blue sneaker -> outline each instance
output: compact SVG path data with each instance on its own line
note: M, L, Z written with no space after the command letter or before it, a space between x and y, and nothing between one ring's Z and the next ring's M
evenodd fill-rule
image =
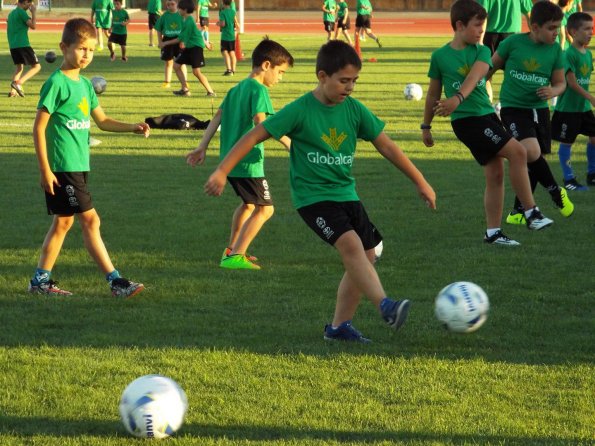
M347 341L365 343L371 343L372 341L366 338L356 329L352 326L351 321L345 321L336 328L333 328L331 324L326 324L324 331L324 339L328 341Z
M388 298L384 298L380 305L382 317L389 326L397 330L404 324L407 318L410 305L410 301L406 299L402 300L393 300Z

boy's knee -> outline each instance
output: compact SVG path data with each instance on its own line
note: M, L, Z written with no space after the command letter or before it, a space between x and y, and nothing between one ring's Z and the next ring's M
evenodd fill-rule
M74 220L74 216L56 216L55 220L54 221L54 228L56 232L60 232L64 233L69 231L73 224Z
M89 211L79 215L79 220L81 225L84 230L92 230L100 228L100 219L98 214L94 211Z

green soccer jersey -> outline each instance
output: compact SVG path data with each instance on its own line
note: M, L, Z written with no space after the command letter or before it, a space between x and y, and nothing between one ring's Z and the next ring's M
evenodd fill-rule
M268 133L277 139L285 135L291 138L290 163L290 185L293 204L296 209L322 201L331 201L342 202L359 200L355 186L355 181L351 173L355 154L357 137L371 142L379 136L385 125L361 103L352 97L347 97L344 102L333 106L324 105L315 98L314 94L310 92L294 101L266 120L263 124Z
M550 85L552 73L558 69L563 69L563 53L558 43L550 44L537 43L533 41L528 33L512 35L500 43L496 53L504 60L504 77L500 93L500 100L502 107L511 107L536 109L548 107L547 100L541 99L537 94L538 88Z
M369 15L371 14L373 9L370 0L357 0L357 4L356 8L358 16L359 15Z
M121 10L114 9L112 13L112 33L119 35L127 35L127 28L125 22L129 20L129 16L128 12L124 9L119 9Z
M27 23L31 18L24 9L17 7L9 13L7 20L7 35L9 46L9 48L17 48L30 47L30 44L28 36L28 27Z
M219 10L219 21L225 21L225 26L221 28L221 41L235 41L235 29L234 22L235 16L235 12L230 8Z
M147 12L149 13L156 14L160 14L162 7L162 1L160 0L149 0L147 6Z
M587 49L584 54L578 50L574 46L570 46L565 52L565 70L567 74L570 71L574 73L576 77L578 85L588 92L589 90L590 77L593 70L593 64L591 51ZM585 98L581 96L568 86L562 95L558 99L555 109L562 112L585 112L591 110L591 103Z
M231 9L235 12L237 12L237 9L236 4L234 0L232 0L230 5L230 9Z
M450 42L432 53L428 77L438 80L442 83L445 96L449 98L456 95L475 62L480 61L492 66L490 49L482 45L469 45L461 50L452 49ZM486 90L486 80L484 76L471 93L457 108L451 115L451 120L474 116L483 116L494 112Z
M238 140L254 127L253 117L258 113L273 114L274 110L269 95L267 87L253 78L247 78L240 82L228 92L221 106L222 116L220 138L220 160L224 158ZM246 178L257 178L264 177L264 147L261 142L255 146L234 168L228 176Z
M210 0L199 0L198 7L199 5L199 17L208 18L209 16L209 6Z
M44 108L51 115L45 132L49 164L52 172L85 172L90 170L89 154L90 120L91 111L99 105L98 100L91 83L88 79L82 76L76 81L69 78L60 70L56 70L42 86L37 109Z
M335 11L337 6L335 0L325 0L324 3L324 8L327 10L331 11ZM323 21L334 22L335 20L335 15L332 13L323 12Z
M92 4L92 10L95 14L95 26L98 28L107 29L111 28L111 12L114 8L112 0L94 0Z
M184 20L182 25L182 29L178 37L180 41L184 43L185 47L188 48L198 47L205 48L204 38L203 40L202 34L196 25L196 21L192 15L188 15Z
M343 1L341 1L337 2L337 4L338 9L337 12L337 17L340 18L344 17L346 13L346 10L348 10L348 6L347 2Z
M530 13L533 5L532 0L477 0L486 10L488 14L486 29L487 32L502 33L517 33L521 32L522 22L522 15Z
M181 31L183 23L183 19L181 15L177 11L173 13L169 11L165 11L158 19L156 23L154 28L166 38L169 39L173 39L178 37Z

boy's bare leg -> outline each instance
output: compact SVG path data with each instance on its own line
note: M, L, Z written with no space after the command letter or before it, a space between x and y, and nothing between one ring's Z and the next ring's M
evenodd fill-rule
M201 72L199 68L193 68L193 73L195 76L203 86L207 92L208 93L214 92L213 91L213 89L212 89L206 76Z
M97 41L99 50L100 49L103 49L103 35L102 30L101 30L98 28L96 28Z
M231 64L230 52L226 51L224 51L222 52L223 56L225 65L227 71L232 71Z
M486 181L486 186L484 196L484 206L486 217L487 228L490 229L501 227L502 216L504 200L504 184L503 180L504 174L504 166L503 159L499 157L494 157L489 163L484 166L484 173Z
M181 84L181 85L182 90L186 90L190 89L188 87L187 78L182 68L182 65L175 63L174 63L173 67L177 77Z
M235 72L236 70L237 64L237 60L236 56L235 51L234 51L229 52L229 53L231 64L231 68L232 72Z
M111 261L108 253L100 234L100 220L95 208L77 215L81 226L84 243L87 250L95 262L104 274L108 274L114 271L114 267Z
M231 230L229 242L229 247L232 248L236 242L239 236L241 229L247 220L251 215L255 208L254 204L249 204L241 203L235 210L232 217Z
M336 327L348 320L352 320L363 294L369 298L374 305L379 309L382 300L386 295L373 264L374 258L374 249L365 252L360 237L352 230L341 235L334 245L340 254L345 268L345 273L338 287L336 307L332 325Z
M349 34L346 30L344 30L342 31L346 39L350 45L353 45L353 43Z
M126 52L126 46L121 46L121 49L122 59L125 60L127 59Z
M62 247L65 238L74 221L74 216L67 216L55 215L50 228L47 233L43 243L39 261L36 268L51 271L55 264Z
M274 206L268 206L256 205L253 211L247 220L243 224L236 240L232 246L232 250L231 254L246 254L247 251L251 243L259 232L264 224L271 218L274 212Z
M171 60L165 61L164 76L164 82L169 83L167 84L171 83L173 67L173 59Z
M500 150L499 155L509 160L509 175L511 185L516 195L519 199L525 210L531 209L536 206L528 174L527 165L527 153L523 146L515 139L512 139Z
M20 79L24 69L24 65L22 64L16 64L15 66L15 70L12 77L12 81L19 81L19 79Z
M22 74L23 70L23 65L20 65L21 69L19 70L17 69L13 75L13 80L18 84L22 86L26 82L38 73L41 69L41 65L39 63L30 67L29 70Z

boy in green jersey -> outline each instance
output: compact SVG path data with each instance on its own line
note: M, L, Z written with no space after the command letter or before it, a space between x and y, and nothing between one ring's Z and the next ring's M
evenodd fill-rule
M193 166L204 163L208 144L221 124L220 159L224 158L238 140L250 130L274 113L268 90L280 81L286 70L293 65L293 57L285 48L276 42L266 38L257 45L252 54L252 70L249 76L229 91L219 109L209 124L197 148L187 154L187 162ZM227 179L243 202L235 210L232 219L229 243L223 254L220 264L221 268L234 269L260 269L256 258L247 254L250 245L266 221L272 217L274 211L273 201L268 182L264 174L264 148L262 143L257 143L229 174ZM290 141L286 138L278 139L289 149Z
M35 149L41 174L40 183L45 192L48 214L53 215L53 222L45 238L37 268L29 285L29 292L53 296L73 294L57 287L51 277L51 273L67 234L74 222L76 216L81 226L85 247L106 278L114 296L125 297L133 296L143 289L143 285L121 277L113 265L100 234L100 219L94 207L87 186L87 180L90 168L89 159L89 133L91 116L101 130L115 132L132 132L149 136L149 126L143 122L132 124L117 121L105 115L99 103L91 82L79 73L91 63L97 39L93 25L85 19L79 18L70 20L65 24L60 45L64 58L61 67L52 74L42 87L33 132Z
M430 208L435 209L435 193L418 169L383 131L384 124L361 103L351 96L361 68L361 60L353 47L343 41L331 40L319 49L316 63L317 87L288 105L243 136L218 166L205 185L205 193L216 196L222 193L227 175L250 151L255 145L271 137L279 138L285 135L291 138L290 159L290 185L293 204L306 223L322 240L336 248L341 256L345 271L338 288L334 317L324 330L324 339L363 342L371 342L352 326L351 321L364 294L371 300L389 326L395 329L400 328L406 320L410 304L408 300L394 300L387 297L373 264L375 256L374 249L383 238L369 219L356 191L352 168L358 138L370 141L381 154L400 170L414 183L420 196Z
M163 88L170 88L173 69L174 58L181 52L179 43L167 46L162 46L163 42L178 38L182 28L183 23L183 19L178 10L178 0L166 0L166 10L157 20L153 28L157 31L158 45L161 50L161 60L165 62ZM186 65L181 66L184 79L187 79Z
M357 0L357 5L356 10L357 12L355 30L355 39L359 36L363 39L366 34L376 41L377 45L382 48L382 45L379 39L376 35L372 33L371 26L371 16L373 9L370 0Z
M181 89L173 92L177 96L191 96L184 68L184 65L190 65L195 76L203 86L207 92L207 98L216 96L206 76L201 72L200 68L205 66L204 53L204 48L212 49L211 43L204 41L201 33L197 28L196 23L192 15L195 7L193 0L180 0L178 4L178 9L183 19L182 29L177 38L161 42L159 47L164 48L168 46L179 44L181 51L174 60L174 69L181 84Z
M501 230L504 193L504 158L509 161L510 183L524 205L528 228L534 230L542 229L552 224L551 220L544 217L535 205L527 172L526 152L521 144L505 129L492 108L486 88L485 77L491 65L491 53L487 47L479 44L481 38L486 17L486 10L474 0L457 0L451 8L450 14L454 35L453 40L432 53L429 71L430 83L426 99L423 124L421 125L423 142L428 148L434 145L430 124L434 115L451 117L452 128L457 138L467 146L476 160L483 168L486 182L484 204L487 226L483 242L514 247L520 244L505 235ZM440 100L442 87L447 99Z
M203 38L205 42L209 42L209 8L217 8L217 2L210 3L210 0L198 0L198 18Z
M595 104L595 97L589 93L590 76L593 70L593 62L591 52L588 48L593 32L593 19L591 15L581 12L576 12L569 17L567 25L568 32L572 37L572 44L565 52L565 64L567 88L559 98L552 119L552 135L553 139L560 142L558 155L564 178L564 185L567 190L587 191L587 187L578 182L570 163L571 153L571 147L580 133L589 137L586 148L587 156L587 184L595 187L595 117L591 109Z
M161 0L149 0L147 5L149 36L149 46L153 48L154 44L153 29L155 29L155 26L161 14L161 10L162 4Z
M500 92L500 101L502 106L500 114L502 121L513 136L525 147L532 190L534 191L538 182L547 189L554 203L564 217L569 217L574 212L574 206L564 188L560 188L554 177L546 160L543 155L551 152L551 127L548 100L561 94L566 88L564 73L562 48L555 41L562 17L562 11L557 5L548 1L538 1L532 8L530 18L530 32L512 35L502 42L492 57L493 68L488 72L488 79L496 70L503 69L504 77ZM518 197L516 197L513 209L506 219L508 224L526 224L524 209Z
M337 2L337 8L336 23L334 39L337 39L338 37L339 30L341 30L344 36L349 43L352 44L352 41L348 31L350 28L350 19L348 5L345 0Z
M114 0L114 9L112 13L112 27L110 30L110 35L108 39L108 48L110 52L110 60L114 61L116 56L115 55L113 43L121 46L121 59L126 62L128 59L126 54L127 34L127 28L130 18L128 12L123 7L123 0Z
M28 29L36 29L36 7L31 0L19 0L14 10L9 13L7 20L7 34L10 51L15 67L11 83L11 89L8 94L9 98L18 95L24 98L24 91L22 87L25 82L30 79L40 71L41 66L35 53L31 47L28 37ZM31 68L23 75L24 66L29 64ZM27 10L31 11L31 16L27 15Z
M231 7L232 0L223 0L223 7L219 13L219 19L217 23L221 31L221 52L223 56L226 68L224 75L227 76L234 75L236 68L237 61L235 51L235 34L236 12Z
M95 24L97 38L99 45L97 48L98 52L103 50L103 36L109 39L109 31L111 27L111 12L113 11L114 7L112 0L93 0L91 11L91 22Z
M322 7L323 15L323 24L324 28L327 33L327 41L332 39L332 33L335 29L335 25L337 5L335 0L324 0Z

